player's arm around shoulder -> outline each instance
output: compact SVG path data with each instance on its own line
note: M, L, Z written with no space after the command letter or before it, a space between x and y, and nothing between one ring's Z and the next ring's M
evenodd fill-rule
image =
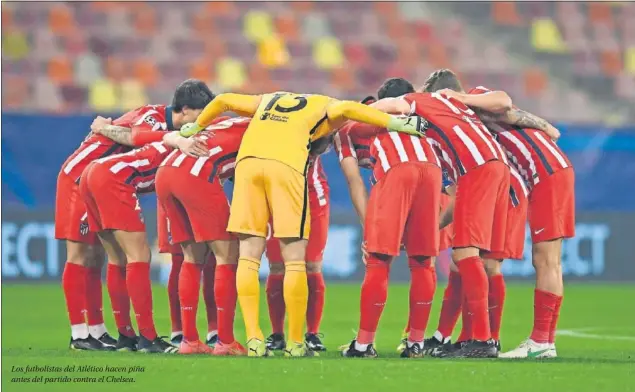
M116 143L133 147L135 146L132 136L132 128L114 125L113 126L111 118L105 118L98 115L93 121L90 128L92 133L96 134L100 134L110 139Z
M358 102L350 101L340 101L330 105L327 109L327 115L329 119L334 118L344 118L364 123L373 125L393 131L400 132L417 136L422 136L422 123L419 118L409 117L396 117L391 115L384 111L378 109L372 105L365 105ZM411 111L409 105L404 101L408 107L407 112ZM404 111L398 110L397 112L403 113Z
M178 149L187 155L196 158L208 156L209 151L205 143L201 140L197 138L186 138L180 135L181 132L175 131L173 132L167 132L163 137L163 143L170 147Z
M386 113L401 115L411 115L411 105L407 101L402 98L383 98L373 103L369 106Z
M485 91L481 93L472 94L459 92L449 89L443 89L436 92L438 93L454 99L468 106L477 108L494 113L504 113L512 109L513 105L511 97L505 91Z
M244 117L252 117L258 109L262 99L261 95L249 95L230 93L224 93L217 96L206 106L198 117L195 123L185 124L181 129L181 135L186 137L194 135L207 127L222 113L232 111Z

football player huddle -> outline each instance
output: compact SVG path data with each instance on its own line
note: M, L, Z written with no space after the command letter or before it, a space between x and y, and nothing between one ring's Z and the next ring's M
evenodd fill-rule
M428 355L444 358L555 358L555 332L563 296L562 272L560 265L562 239L574 236L574 173L570 162L557 146L558 130L542 118L515 107L507 93L477 86L466 93L454 72L443 69L433 72L418 91L405 79L390 78L372 95L361 102L343 101L321 95L280 92L259 95L213 94L203 82L189 79L177 87L171 105L146 105L115 119L96 117L86 138L63 165L58 178L56 210L56 238L66 241L68 255L62 281L71 327L70 348L81 350L121 350L153 353L270 356L277 350L290 357L316 356L325 349L320 332L326 285L321 271L329 224L329 185L319 157L333 145L363 229L362 251L365 275L361 291L359 328L355 340L341 347L343 357L378 357L373 342L386 300L391 262L404 248L411 276L408 320L398 351L405 359ZM522 258L527 219L531 231L536 281L533 328L530 337L512 351L501 353L500 337L506 286L501 271L502 260ZM167 284L172 330L170 339L159 336L154 325L150 269L151 253L138 196L156 192L159 251L171 254L172 266ZM453 261L437 330L425 339L436 283L435 256L451 247ZM260 284L258 271L265 251L271 267L265 286L272 332L266 339L259 323ZM110 336L103 321L101 275L105 258L107 288L119 338ZM208 320L207 336L201 340L195 323L201 286ZM234 337L235 306L240 306L247 335L243 344ZM372 190L367 191L359 168L371 169ZM460 314L463 320L461 334L453 344L450 337ZM231 205L222 187L227 179L235 184ZM131 305L136 317L136 331L130 318ZM286 313L288 332L282 330ZM237 117L220 117L233 112Z

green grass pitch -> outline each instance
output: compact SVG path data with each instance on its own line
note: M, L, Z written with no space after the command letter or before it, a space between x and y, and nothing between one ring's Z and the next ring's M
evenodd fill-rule
M71 352L67 347L69 332L61 288L57 285L2 285L2 388L8 391L128 390L151 391L337 391L385 391L401 389L427 391L629 391L635 389L635 285L568 285L563 306L558 343L559 359L549 361L445 360L430 358L403 361L395 351L407 313L407 285L391 285L388 302L380 324L376 345L381 358L354 360L341 358L336 347L353 339L358 320L359 285L331 284L327 286L327 296L323 327L324 339L329 351L318 358L289 359L280 357L263 359L168 356L155 356L132 353L97 353ZM509 284L502 333L503 349L511 349L529 334L532 315L533 286ZM86 365L99 367L140 366L144 371L131 374L107 372L69 373L21 373L15 369L32 365L61 367ZM132 377L134 383L82 382L46 384L42 382L18 383L14 378L53 377ZM155 317L160 333L168 334L169 328L166 288L154 286ZM442 290L438 290L428 332L433 332L437 322ZM261 295L261 323L266 334L269 330L264 295ZM116 331L105 296L106 321L111 332ZM237 339L244 339L241 317L237 315ZM205 331L204 308L199 306L200 331Z

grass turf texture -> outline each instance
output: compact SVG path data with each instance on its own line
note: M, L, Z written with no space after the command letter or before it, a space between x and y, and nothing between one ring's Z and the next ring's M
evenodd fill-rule
M91 353L70 351L67 347L70 335L61 288L57 285L3 285L2 293L2 388L11 391L105 390L109 389L151 391L187 390L248 391L324 390L383 391L407 387L424 390L465 391L516 391L527 390L554 391L635 391L635 308L632 301L635 296L635 286L568 285L559 329L590 335L585 337L563 335L558 338L558 359L549 361L447 360L428 358L416 360L400 359L395 351L407 314L407 285L391 285L388 302L380 324L376 343L381 359L343 359L336 347L351 340L358 325L359 285L330 284L327 288L327 299L322 328L328 351L317 358L287 359L278 354L275 358L225 358L152 355L135 353ZM508 285L502 336L503 350L511 349L527 336L531 328L533 288L529 285ZM88 365L101 367L142 366L144 371L130 374L110 372L37 372L24 374L11 369L33 365L46 366ZM20 377L31 378L35 376L52 377L131 377L135 382L123 383L102 382L20 383L11 380ZM169 319L166 288L154 286L155 319L160 333L169 335ZM436 328L442 293L438 290L427 336ZM270 330L263 291L261 298L261 324L266 334ZM111 334L117 336L106 295L104 312ZM199 331L207 332L202 298L199 310ZM237 314L237 339L244 339L243 321Z

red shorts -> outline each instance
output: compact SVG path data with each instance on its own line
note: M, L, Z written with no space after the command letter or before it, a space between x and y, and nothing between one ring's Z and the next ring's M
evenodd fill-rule
M575 176L573 168L567 168L554 173L548 177L544 178L534 187L530 194L529 201L529 221L533 244L560 238L570 238L575 236L575 193L574 188Z
M440 237L439 250L442 251L448 249L452 247L453 229L453 224L451 223L440 231ZM447 207L450 202L451 198L450 196L444 193L441 193L440 206L440 210L442 214Z
M453 248L474 247L487 251L498 252L505 252L505 238L508 206L509 200L510 175L508 165L495 159L472 169L458 179L454 216L454 233Z
M186 241L204 242L219 240L229 240L233 238L226 230L229 217L229 203L219 180L210 183L207 179L194 176L177 168L165 166L158 170L155 182L155 187L159 202L166 211L169 222L169 230L171 234L173 244L179 244Z
M95 233L90 231L87 216L86 207L80 194L79 187L72 178L61 172L58 177L57 184L55 214L55 239L68 240L93 245L97 243L97 237Z
M159 253L168 253L178 255L182 255L183 253L181 246L177 244L172 244L171 242L170 223L168 219L167 214L162 206L160 202L157 201L157 233L158 247Z
M106 166L93 162L84 170L80 182L80 192L87 209L89 227L91 231L99 232L105 230L121 230L131 232L145 232L145 225L136 190L132 185L119 181L115 176Z
M322 262L323 256L327 241L328 234L330 213L327 194L327 204L321 207L318 203L314 203L311 197L310 211L311 215L310 225L310 231L305 258L307 262ZM272 223L270 222L269 227L270 229L267 238L266 256L270 263L282 263L283 261L281 253L279 239L273 236Z
M419 162L404 162L390 169L372 188L368 203L364 229L364 239L368 252L397 256L403 243L409 256L436 256L439 251L439 230L440 192L442 181L441 169L434 164Z
M527 220L528 200L525 191L519 183L517 179L511 176L511 188L508 200L508 205L505 235L504 239L505 243L503 251L491 252L484 253L482 257L496 260L511 259L523 260L526 224Z

